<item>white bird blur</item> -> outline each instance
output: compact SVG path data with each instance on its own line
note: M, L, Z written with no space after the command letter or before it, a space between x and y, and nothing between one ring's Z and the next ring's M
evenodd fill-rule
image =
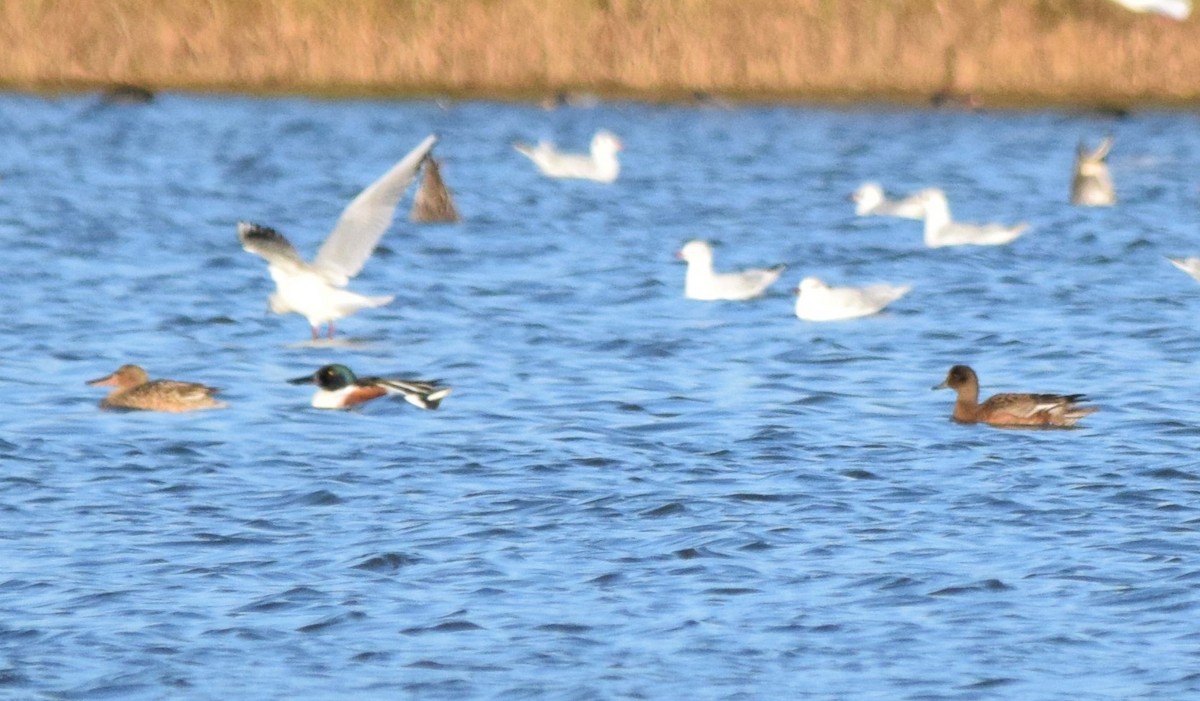
M865 182L851 195L851 199L856 203L855 210L857 216L890 216L908 219L921 220L924 216L924 205L919 195L915 194L896 200L889 200L880 184L873 182Z
M803 279L796 291L795 313L798 318L810 321L828 321L848 319L875 314L910 291L911 285L875 284L859 288L853 287L831 287L818 278L809 276Z
M551 178L563 178L584 179L607 183L615 182L621 169L616 155L623 147L621 141L612 133L606 130L600 130L592 137L589 154L559 152L551 142L541 141L535 146L519 143L514 144L514 148L520 153L532 160L541 173Z
M1168 257L1169 262L1198 281L1200 281L1200 257L1176 258L1172 258Z
M1112 206L1116 200L1115 191L1109 170L1105 160L1109 153L1113 144L1113 139L1110 135L1104 139L1094 151L1088 151L1082 142L1078 143L1071 187L1070 200L1072 204L1084 206Z
M761 296L768 287L778 279L786 267L781 264L769 269L750 269L727 273L714 272L712 248L707 241L693 240L685 244L675 256L688 264L685 279L685 298L704 301L729 300L745 300Z
M1192 10L1192 0L1111 0L1114 2L1134 12L1142 13L1147 12L1159 14L1180 21L1187 19L1190 15Z
M314 341L318 338L321 324L328 324L328 336L333 338L335 321L365 308L382 306L391 302L394 296L365 296L343 289L361 270L392 223L400 200L413 180L423 160L438 139L431 134L380 178L359 193L343 211L333 230L325 240L311 264L304 261L284 236L270 228L247 222L238 222L238 235L244 249L265 259L277 290L269 298L269 308L276 314L299 313L308 319Z
M1028 225L1023 223L1011 226L996 224L985 224L981 225L956 222L952 220L949 205L944 192L937 188L930 188L919 192L925 209L924 228L924 241L926 246L933 247L964 245L1000 245L1009 243L1019 237L1028 229Z

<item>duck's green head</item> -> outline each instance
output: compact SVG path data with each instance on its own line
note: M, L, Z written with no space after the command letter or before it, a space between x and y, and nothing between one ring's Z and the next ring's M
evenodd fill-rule
M353 384L356 378L353 372L346 366L339 364L331 364L322 367L311 375L287 380L292 384L315 384L324 390L335 391Z

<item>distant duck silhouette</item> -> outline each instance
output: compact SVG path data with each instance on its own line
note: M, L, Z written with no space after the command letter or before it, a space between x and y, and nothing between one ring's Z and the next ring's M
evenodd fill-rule
M940 108L959 108L971 111L979 111L983 106L983 101L973 93L963 93L947 86L931 94L929 101L932 106Z
M957 55L954 47L947 47L944 54L944 72L943 85L930 96L930 104L935 107L942 108L959 108L977 112L982 106L982 100L972 92L962 90L958 87L957 70Z
M584 92L576 93L561 90L544 97L540 102L541 107L547 111L551 111L561 108L567 107L583 109L589 109L597 107L601 102L600 98L596 94Z
M692 103L699 107L703 107L725 109L731 109L733 105L730 100L721 96L705 90L693 90L690 96Z
M1078 144L1071 187L1071 195L1070 200L1072 204L1084 206L1112 206L1116 200L1115 192L1109 170L1105 160L1113 144L1112 136L1105 138L1094 151L1089 152L1083 143Z
M110 104L143 104L152 102L155 98L155 93L151 88L130 84L115 84L104 89L100 98L103 103Z
M415 195L413 205L410 212L410 220L414 222L427 223L454 223L462 220L456 208L451 194L441 177L439 164L431 155L425 157L423 178Z

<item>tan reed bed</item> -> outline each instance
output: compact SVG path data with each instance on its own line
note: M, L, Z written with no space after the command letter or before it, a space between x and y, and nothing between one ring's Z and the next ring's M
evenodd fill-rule
M1132 14L1105 0L3 0L0 4L0 83L14 88L63 89L123 82L154 87L383 94L422 93L532 95L561 88L665 98L701 91L749 98L923 98L953 82L954 89L1002 102L1188 102L1200 99L1200 17L1179 24L1159 17Z

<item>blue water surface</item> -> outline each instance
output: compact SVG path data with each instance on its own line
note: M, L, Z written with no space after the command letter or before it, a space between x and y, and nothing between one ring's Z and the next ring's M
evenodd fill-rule
M1200 372L1200 286L1164 258L1200 254L1200 119L1188 112L1139 112L1122 119L1062 111L961 113L887 107L746 106L727 109L621 103L546 112L532 105L164 95L147 105L104 105L93 96L0 95L0 240L3 244L0 444L0 697L19 699L1181 699L1200 695ZM341 321L342 343L311 345L303 318L268 314L265 263L240 249L234 224L245 219L277 227L310 257L347 202L430 132L465 222L452 226L397 223L351 289L398 299ZM1073 431L1009 431L950 423L951 393L929 391L955 362L976 368L984 391L1086 392L1102 409ZM1031 223L1032 233L1004 247L925 249L918 222L854 217L847 195L867 178L900 192L941 185L961 220ZM382 399L350 413L310 409L311 389L283 382L331 361L368 373L440 378L455 389L437 413ZM229 409L181 415L101 412L92 380L132 361L154 375L222 386ZM686 301L674 252L691 237L715 240L718 268L789 264L769 296L742 304ZM809 273L835 284L912 283L913 292L876 317L819 325L794 318L790 290ZM581 150L598 127L623 139L622 177L613 185L545 180L510 145L544 138ZM1117 207L1087 210L1066 204L1075 143L1113 133Z

